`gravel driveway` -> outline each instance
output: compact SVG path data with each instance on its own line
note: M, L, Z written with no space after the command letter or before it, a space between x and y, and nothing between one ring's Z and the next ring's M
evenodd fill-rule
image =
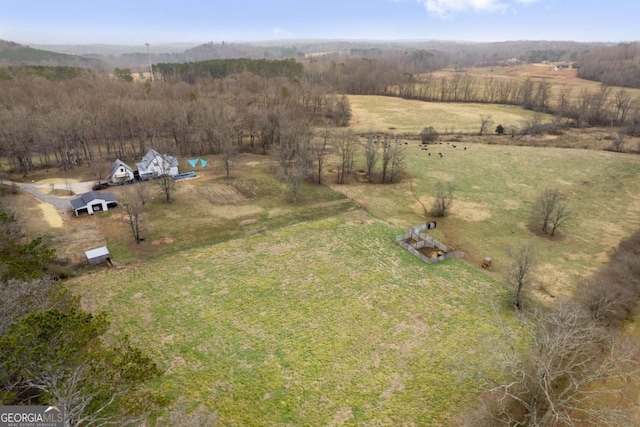
M13 181L0 180L0 183L9 186L16 184L20 190L35 197L43 202L51 204L57 209L63 211L71 209L70 200L49 195L43 193L40 190L51 188L51 184L34 184L13 182ZM77 195L90 191L94 183L95 182L79 182L81 183L58 184L54 184L54 189L66 190L69 189Z

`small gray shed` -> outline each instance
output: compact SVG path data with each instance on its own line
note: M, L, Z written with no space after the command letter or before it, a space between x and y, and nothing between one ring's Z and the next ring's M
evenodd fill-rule
M85 252L88 262L92 265L99 264L104 262L111 263L110 254L106 246L86 251Z

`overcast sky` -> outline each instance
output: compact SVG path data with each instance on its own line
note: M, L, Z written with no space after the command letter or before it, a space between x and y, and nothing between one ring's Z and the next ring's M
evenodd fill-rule
M26 44L134 44L174 42L250 41L290 39L453 40L478 41L528 40L563 40L616 42L640 40L640 0L154 0L0 0L0 38Z

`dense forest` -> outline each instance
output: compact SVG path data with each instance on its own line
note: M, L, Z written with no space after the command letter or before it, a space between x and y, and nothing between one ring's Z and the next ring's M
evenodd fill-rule
M596 48L585 52L581 54L576 65L578 69L578 76L582 78L601 82L606 85L627 87L640 88L640 45L637 43L627 43L614 46Z

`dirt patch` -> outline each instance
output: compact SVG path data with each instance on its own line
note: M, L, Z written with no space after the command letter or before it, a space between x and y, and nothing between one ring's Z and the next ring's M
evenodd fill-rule
M505 200L503 201L504 205L504 209L509 211L518 209L521 203L515 200Z
M455 201L454 202L451 209L451 214L465 221L476 222L487 220L491 217L490 208L488 204L479 202Z
M41 210L45 220L51 228L59 228L63 227L63 220L60 214L57 209L53 206L47 203L39 203L39 209Z
M214 205L223 205L240 203L245 201L248 199L233 187L229 185L213 184L205 186L198 186L194 187L195 191L204 199Z
M549 298L568 297L572 295L572 290L567 288L567 283L571 283L569 276L566 272L561 271L555 266L551 264L540 264L535 272L536 282L532 289L534 294L538 295L545 298Z
M347 422L353 419L354 415L352 409L348 407L343 407L338 410L329 424L329 426L342 426Z
M441 255L445 253L437 248L426 247L426 246L417 250L424 255L428 258L437 258L438 255Z
M451 215L463 221L478 222L491 218L490 208L488 204L480 202L472 202L455 200L451 208ZM421 216L425 215L423 205L430 210L433 204L434 200L433 198L421 198L420 200L422 204L416 201L411 206L411 210Z
M152 245L166 244L170 244L174 242L175 241L174 238L173 238L169 236L165 236L163 237L158 238L160 239L156 239L151 242Z
M62 189L56 188L50 189L52 188L39 188L38 191L44 194L53 196L61 198L69 198L74 196L75 194L73 191L69 190Z
M82 182L78 179L75 179L71 178L67 179L63 178L46 178L48 179L43 179L36 182L38 184L67 184Z

